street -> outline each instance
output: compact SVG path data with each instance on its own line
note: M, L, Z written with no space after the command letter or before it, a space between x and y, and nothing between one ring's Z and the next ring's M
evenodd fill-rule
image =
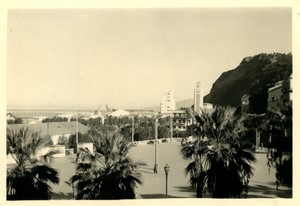
M167 163L170 167L170 171L168 177L168 198L192 198L196 197L196 193L195 189L191 188L189 184L189 176L185 176L184 169L187 165L188 161L182 159L180 152L180 142L174 139L173 142L161 143L158 146L159 151L158 160L158 173L154 175L154 145L137 145L131 149L130 154L134 159L146 162L147 166L140 168L143 176L143 185L138 186L137 191L143 199L165 198L166 184L166 179L164 169L164 167ZM253 166L254 168L254 176L250 179L249 190L247 198L292 198L292 190L286 187L280 186L278 191L276 189L274 169L269 170L267 166L266 153L255 153L257 161ZM73 193L72 188L66 183L75 171L75 155L70 155L63 158L55 158L52 164L53 167L59 170L60 184L52 186L54 193L51 199L73 199ZM204 194L204 197L209 198L210 194Z

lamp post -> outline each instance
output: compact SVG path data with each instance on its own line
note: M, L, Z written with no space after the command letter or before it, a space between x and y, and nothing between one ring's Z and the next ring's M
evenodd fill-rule
M167 163L164 168L165 173L166 177L166 198L168 198L168 176L170 169L169 165Z
M157 165L158 159L158 130L157 125L158 121L158 117L156 118L155 119L155 144L154 142L155 146L155 158L154 169L154 173L158 173L158 163Z

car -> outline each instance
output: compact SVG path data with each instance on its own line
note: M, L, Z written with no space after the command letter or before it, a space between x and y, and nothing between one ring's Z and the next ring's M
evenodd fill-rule
M146 143L148 144L154 144L154 142L155 141L151 140Z

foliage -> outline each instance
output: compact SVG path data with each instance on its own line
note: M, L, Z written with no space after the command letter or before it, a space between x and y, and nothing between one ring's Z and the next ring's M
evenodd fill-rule
M11 119L9 119L8 121L7 119L7 124L15 124L15 120Z
M137 170L145 164L141 162L136 162L128 156L128 152L132 145L131 143L131 139L125 138L117 133L111 133L95 131L89 133L93 142L95 150L94 154L87 149L80 149L82 161L77 164L76 174L72 176L70 180L74 185L77 193L76 195L76 199L133 199L138 197L135 191L138 184L142 184L141 177L141 173Z
M78 122L80 122L82 124L91 128L95 128L103 126L102 125L102 121L101 117L96 117L98 118L89 118L88 120L80 118L79 117ZM70 121L77 121L77 119L75 118L71 118Z
M153 118L145 117L139 117L135 116L134 125L134 141L148 140L154 138L154 120ZM123 136L127 138L131 138L132 136L132 119L131 122L120 126L121 128L120 132Z
M269 167L274 167L276 170L277 187L280 184L287 185L288 187L292 187L292 103L286 103L277 111L270 111L267 113L269 122L268 126L270 134L270 140L269 138L270 144L269 149L267 157L268 157L268 163Z
M7 129L6 151L15 160L16 164L11 167L7 172L7 177L6 194L8 200L34 200L51 199L51 188L48 183L58 184L59 182L58 172L50 166L42 163L52 159L53 154L58 152L51 150L45 154L40 156L38 154L41 148L45 147L50 138L42 138L39 133L32 132L27 129L22 128L22 129L15 131L16 130Z
M91 143L92 141L89 135L87 134L85 134L78 132L78 142L80 142ZM70 148L76 148L76 134L73 134L69 137L67 147Z
M17 118L15 119L11 119L7 120L7 124L23 124L23 122L22 118Z
M181 150L181 153L184 159L192 160L185 169L186 174L190 174L190 183L192 186L197 188L197 197L202 197L203 192L207 191L211 193L214 198L240 197L242 193L247 194L247 186L253 170L251 163L255 162L256 160L251 150L244 148L239 142L241 136L245 130L243 124L244 116L237 116L234 108L228 107L216 107L212 112L202 111L200 116L196 115L195 117L199 135L194 143L184 145Z
M68 147L68 143L69 141L67 137L65 136L59 136L58 143L56 144L61 145L63 145L67 147Z
M253 97L251 100L253 104L252 108L255 113L263 113L266 111L267 93L267 89L275 84L275 82L288 78L292 71L292 54L283 54L279 53L267 54L262 53L254 56L245 58L235 69L225 72L216 80L209 94L205 96L204 101L212 103L215 105L226 105L237 106L240 104L241 98L244 94L248 94Z
M158 138L162 139L165 138L169 138L170 136L170 130L167 126L163 125L159 127L158 128Z
M47 118L42 120L42 123L53 122L67 122L68 120L68 118L64 117L54 117L52 118Z

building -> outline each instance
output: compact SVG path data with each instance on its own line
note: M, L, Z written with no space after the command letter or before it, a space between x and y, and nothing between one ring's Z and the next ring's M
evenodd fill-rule
M126 111L130 112L131 116L146 117L150 117L148 118L154 117L159 113L152 110L148 109L150 110L146 109L127 109Z
M292 75L287 79L276 82L274 86L269 88L268 91L268 107L267 105L268 110L275 110L279 108L285 103L291 101L292 101Z
M282 89L283 95L283 101L291 101L293 100L292 81L292 73L289 78L283 81L283 91Z
M55 146L58 142L59 137L62 136L69 138L72 134L76 134L77 130L77 122L48 122L50 123L46 123L26 124L13 124L7 125L8 130L9 129L16 130L23 128L28 128L30 131L35 132L39 132L41 136L45 136L48 135L50 136ZM78 123L78 132L83 133L85 133L90 129L84 125L80 123Z
M246 94L242 96L241 101L241 113L244 114L250 113L250 95Z
M130 112L120 109L117 109L119 110L114 111L110 114L107 116L118 117L130 116Z
M189 126L193 124L193 120L191 116L189 116L188 112L189 108L182 108L178 110L174 110L170 112L170 114L172 117L173 121L172 123L174 135L174 136L178 135L175 133L182 132L186 132Z
M202 106L203 110L208 111L212 111L213 109L213 104L209 103L203 103L203 108Z
M6 116L6 120L9 121L15 121L16 117L17 116L15 116L11 113L7 113Z
M196 86L194 90L194 111L199 114L201 112L201 108L203 108L203 93L201 85L201 82L197 82L196 85Z
M160 109L160 111L162 114L171 113L169 112L176 109L176 104L174 98L174 90L172 89L167 89L164 94L161 100Z

